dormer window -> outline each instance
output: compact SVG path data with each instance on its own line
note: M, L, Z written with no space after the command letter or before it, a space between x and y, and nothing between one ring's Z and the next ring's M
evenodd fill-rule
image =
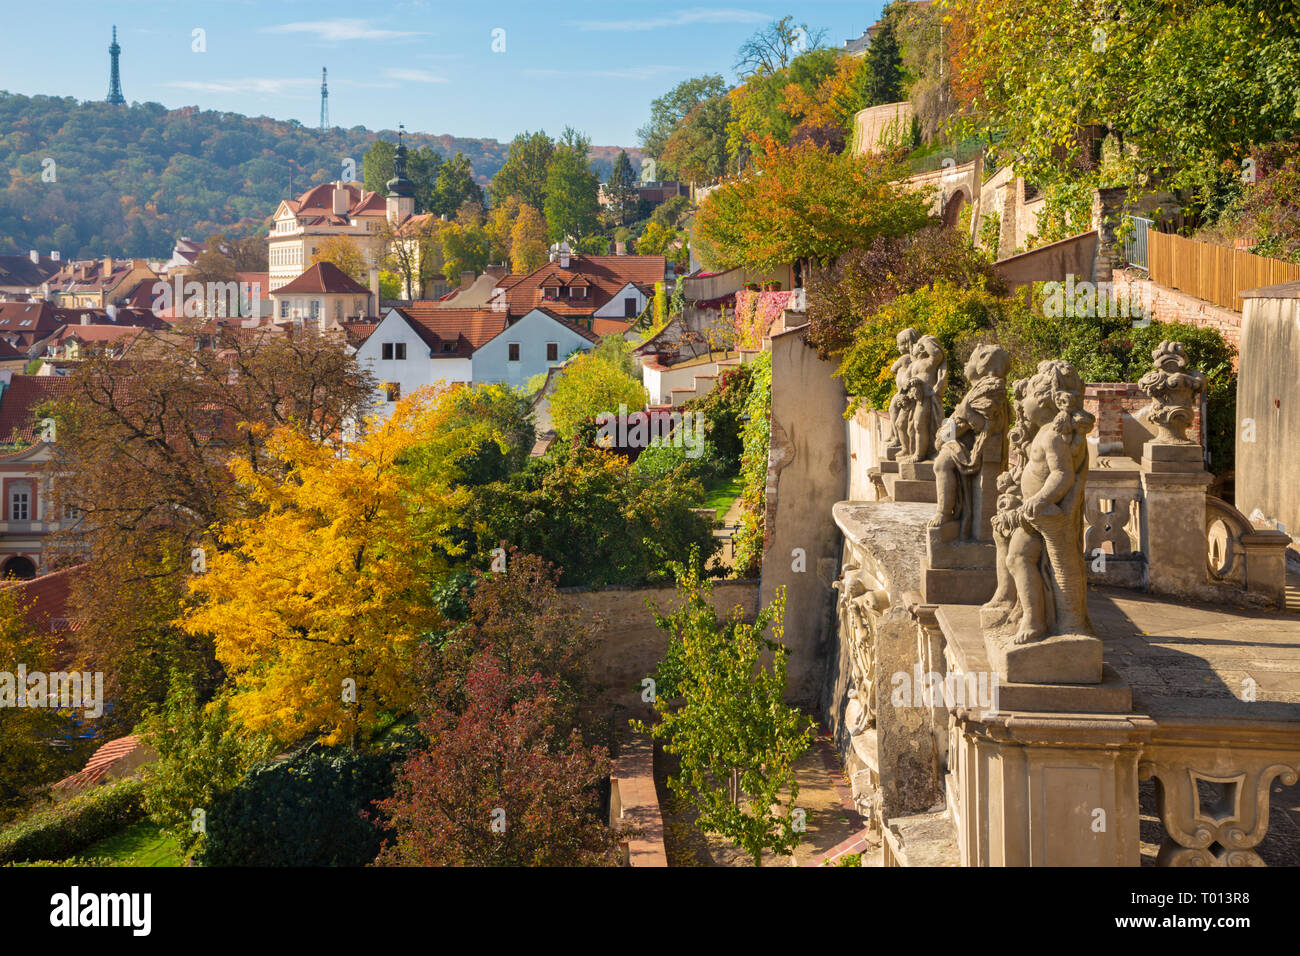
M586 299L586 287L576 287L570 290L571 297L577 299Z

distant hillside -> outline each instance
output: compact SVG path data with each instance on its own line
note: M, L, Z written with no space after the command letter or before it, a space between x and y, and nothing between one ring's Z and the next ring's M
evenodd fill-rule
M100 255L166 257L177 234L200 238L218 230L244 236L260 230L280 199L295 197L311 185L340 178L345 157L355 159L359 179L364 149L378 138L396 139L396 132L333 128L323 132L292 122L188 107L173 111L153 102L121 108L69 98L14 95L0 90L0 169L9 173L0 196L0 253L58 250L64 258ZM407 134L410 146L428 145L445 155L467 154L480 183L486 184L503 163L509 146L495 140ZM593 147L590 158L603 179L620 147ZM635 168L639 168L640 150L628 149ZM41 179L52 168L55 182Z

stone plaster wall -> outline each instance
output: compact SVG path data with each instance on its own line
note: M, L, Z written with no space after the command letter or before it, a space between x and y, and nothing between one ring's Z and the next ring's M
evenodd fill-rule
M1240 349L1241 339L1242 314L1216 305L1188 294L1150 281L1139 270L1118 268L1113 271L1112 279L1117 295L1129 295L1129 301L1147 301L1152 320L1168 322L1181 322L1202 327L1218 329L1227 341Z
M790 648L788 685L791 702L811 705L817 697L834 603L832 584L838 576L841 537L832 519L832 506L846 496L849 458L843 416L846 398L841 380L833 377L836 364L822 360L804 341L804 329L797 329L772 337L772 400L767 511L761 592L763 606L771 602L780 586L786 590L785 644Z

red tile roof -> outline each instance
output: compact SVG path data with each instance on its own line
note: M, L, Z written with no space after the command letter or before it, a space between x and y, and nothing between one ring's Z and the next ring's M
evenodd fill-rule
M340 219L333 214L333 194L336 183L330 182L312 187L295 201L288 201L288 205L299 217L319 220L323 218ZM365 190L359 184L345 183L343 187L347 194L347 207L344 217L359 215L365 213L382 213L386 211L386 201L379 193ZM346 224L340 221L333 224Z
M42 337L56 331L62 324L59 320L57 310L49 302L0 302L0 332L24 334L40 332Z
M369 295L369 290L357 282L329 261L322 261L313 265L302 274L279 289L276 294L280 296L299 294L360 294Z
M127 772L156 758L152 750L135 734L109 741L96 750L82 770L53 784L51 788L65 797L125 776Z
M562 268L558 260L546 263L526 276L503 278L498 286L504 288L510 316L522 316L533 308L543 306L549 311L569 317L588 316L604 306L629 283L642 287L664 280L666 261L664 256L603 256L573 255L568 268ZM585 297L571 299L566 293L569 288L586 288ZM543 288L560 288L560 298L548 299L543 296Z
M397 310L407 318L412 327L429 346L434 357L467 357L506 328L507 318L505 313L487 309L460 309L437 306L433 300L418 300ZM453 344L456 348L448 349L443 346Z
M73 383L67 377L55 375L36 375L14 374L10 383L0 394L0 442L35 441L40 428L35 416L35 410L45 402L71 394L74 388Z

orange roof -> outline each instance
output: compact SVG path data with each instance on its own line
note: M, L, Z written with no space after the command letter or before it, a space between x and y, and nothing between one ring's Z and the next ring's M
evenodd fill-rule
M71 394L74 389L73 383L67 377L55 375L40 376L36 375L14 374L7 388L0 392L0 441L35 441L38 429L35 419L35 410L47 401Z
M332 263L327 261L321 261L312 266L299 276L279 289L275 295L281 296L297 294L369 294L369 290L358 283Z
M97 749L82 770L53 784L52 789L66 793L76 793L104 783L122 775L124 770L133 769L150 760L150 750L136 734L109 741Z
M544 264L532 273L518 278L504 277L498 285L504 290L510 316L522 316L535 307L544 307L550 312L571 318L588 316L603 307L622 289L630 283L640 287L663 281L666 267L665 256L603 256L573 255L568 268L561 267L558 260ZM557 288L561 291L558 297L545 298L543 288ZM566 292L578 288L586 289L583 297L570 297Z
M433 352L434 357L467 357L507 327L507 313L486 309L463 309L440 307L432 300L419 300L398 309ZM444 347L455 344L453 349Z

